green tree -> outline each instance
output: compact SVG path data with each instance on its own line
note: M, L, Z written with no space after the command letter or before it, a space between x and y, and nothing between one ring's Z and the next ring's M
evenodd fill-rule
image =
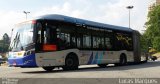
M148 17L148 22L147 20L146 25L147 29L146 32L143 34L146 35L146 39L148 39L148 43L150 43L148 45L157 49L158 50L160 50L160 46L159 48L157 44L160 43L160 40L158 39L160 36L160 5L158 5L156 6L150 11L149 10ZM159 43L156 43L157 42Z
M6 32L3 36L3 40L5 44L9 44L10 43L10 39L7 33Z
M146 35L144 34L140 36L140 41L141 51L144 52L148 52L149 45L147 44L149 44L149 40L148 40Z
M7 33L6 32L3 36L2 40L0 40L0 52L3 53L7 52L8 50L9 45L10 41L10 39Z
M160 37L155 37L153 41L153 48L157 50L158 51L160 51Z

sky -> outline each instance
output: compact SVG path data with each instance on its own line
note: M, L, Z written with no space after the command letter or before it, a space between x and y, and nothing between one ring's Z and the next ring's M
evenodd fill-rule
M26 18L25 13L24 15L23 11L31 12L26 16L28 17L27 19L32 19L32 18L47 14L57 14L69 16L84 19L99 22L114 25L128 27L129 25L129 11L126 7L131 5L135 7L131 10L131 16L130 14L131 20L131 28L140 32L143 32L141 31L145 30L144 25L147 20L148 8L148 6L155 0L0 0L0 40L4 33L7 33L10 37L11 35L11 31L15 24L22 22L26 20Z

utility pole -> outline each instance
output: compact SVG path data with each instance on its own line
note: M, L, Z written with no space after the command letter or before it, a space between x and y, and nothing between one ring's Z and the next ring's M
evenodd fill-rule
M125 8L129 9L129 28L131 28L130 25L130 10L133 9L134 6L128 6Z
M26 14L26 21L27 19L27 14L31 12L29 12L23 11L24 14Z

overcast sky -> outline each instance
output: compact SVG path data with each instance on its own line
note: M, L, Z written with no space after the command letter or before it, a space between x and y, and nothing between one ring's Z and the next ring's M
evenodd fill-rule
M11 35L11 29L15 26L13 25L22 21L25 21L25 13L24 15L23 11L28 11L31 13L29 14L28 15L28 19L31 19L38 16L48 14L58 14L70 16L80 18L94 21L104 23L121 26L128 27L129 23L128 22L128 9L126 9L126 6L131 5L135 6L134 7L131 11L131 28L137 30L141 32L144 28L143 26L147 19L148 7L154 0L0 0L0 39L4 33L9 33L7 34Z

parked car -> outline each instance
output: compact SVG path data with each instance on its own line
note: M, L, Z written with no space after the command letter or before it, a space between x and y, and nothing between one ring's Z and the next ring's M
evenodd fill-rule
M4 64L4 60L0 54L0 67L3 62Z
M155 56L151 56L151 58L153 61L157 60L157 57Z

